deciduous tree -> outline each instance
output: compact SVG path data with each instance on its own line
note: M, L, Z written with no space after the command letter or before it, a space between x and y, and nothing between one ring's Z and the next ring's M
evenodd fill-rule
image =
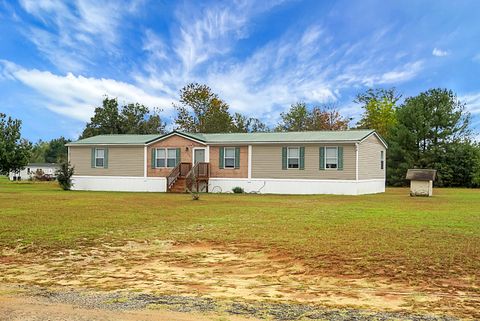
M326 105L321 107L314 107L311 112L309 117L308 126L307 124L308 130L347 130L349 126L350 119L342 116L336 107L332 105L328 106Z
M145 106L137 103L131 103L123 106L119 109L118 100L106 97L103 101L102 106L95 108L95 112L93 116L82 133L81 138L85 138L97 135L106 134L150 134L163 133L166 125L162 122L157 109L152 112Z
M34 144L33 145L31 151L31 155L29 161L29 162L34 163L40 163L45 162L45 155L49 147L49 142L47 141L40 140Z
M51 140L48 144L48 146L45 152L45 154L44 161L48 163L59 163L67 161L68 155L67 156L68 150L68 149L65 145L71 141L70 139L66 139L66 138L62 136L62 137L55 139Z
M239 113L235 113L232 118L233 118L233 132L266 132L270 131L270 130L267 125L262 122L258 119L253 117L247 117Z
M280 114L281 120L279 124L276 129L278 131L307 131L309 122L309 112L306 104L302 102L297 102L299 103L292 104L288 112L283 112Z
M177 113L175 120L178 129L194 133L207 133L230 132L233 130L233 119L229 112L229 108L228 104L221 100L207 85L195 83L191 83L181 89L179 103L173 105Z
M291 105L289 111L285 113L281 113L281 120L276 129L278 131L309 131L332 130L344 130L348 129L350 119L342 116L335 106L332 105L316 106L309 110L306 104L302 102Z
M11 171L17 171L26 166L29 160L31 151L31 143L26 140L21 138L21 121L7 116L6 114L0 113L0 174L7 174Z
M160 111L157 107L151 111L143 105L136 103L131 103L126 105L121 108L120 117L120 132L127 134L150 134L163 133L165 129L165 125L162 121L159 115Z
M363 109L362 117L357 125L360 128L374 129L384 138L388 141L392 129L396 123L396 116L397 104L402 95L397 93L395 88L390 89L368 89L366 92L358 94L354 102L361 104Z

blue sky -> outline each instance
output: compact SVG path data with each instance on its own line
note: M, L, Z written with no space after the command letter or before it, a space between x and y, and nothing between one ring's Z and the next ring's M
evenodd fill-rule
M455 91L473 115L473 128L480 129L480 1L280 1L156 1L141 0L128 2L91 0L62 1L30 0L15 1L0 0L0 111L23 120L23 135L32 141L62 136L76 138L106 94L123 102L139 102L151 107L162 107L162 117L171 124L173 117L172 102L177 101L179 88L194 81L207 84L236 111L260 118L270 125L275 125L279 114L298 100L312 104L335 103L344 115L357 119L362 110L352 102L356 94L368 88L395 87L406 97L434 87L446 87Z

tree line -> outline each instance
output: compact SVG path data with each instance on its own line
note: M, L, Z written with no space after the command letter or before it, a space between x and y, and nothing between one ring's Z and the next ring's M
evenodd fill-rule
M357 95L356 101L360 103L363 109L362 117L358 124L358 128L373 128L385 139L389 146L387 153L387 184L393 186L402 186L406 184L405 175L408 168L431 168L437 170L436 186L453 187L480 187L480 146L473 140L471 126L471 118L464 103L460 101L454 92L447 89L436 88L430 89L415 96L405 98L404 102L399 105L400 96L395 89L371 89L362 94Z
M195 133L240 132L299 131L362 129L375 129L385 140L389 146L387 153L387 184L394 186L404 186L406 182L404 178L407 168L435 168L438 173L437 186L457 186L476 187L480 185L480 147L472 138L470 114L466 111L465 106L450 89L431 89L412 97L407 97L401 102L402 96L395 88L385 89L369 89L357 95L353 101L362 109L361 119L353 125L351 119L343 115L335 105L329 104L310 106L303 102L296 102L285 112L280 113L278 125L271 127L254 117L248 117L238 112L232 113L229 105L205 84L191 83L181 89L178 102L174 103L175 115L173 123L175 129ZM105 97L101 106L95 108L94 115L86 125L79 138L86 138L102 134L150 134L165 133L166 124L160 115L161 110L157 108L152 110L141 104L129 103L120 106L116 98ZM33 145L21 139L19 135L20 121L8 118L0 113L0 139L11 141L9 146L18 145L19 154L11 153L10 160L0 159L1 163L22 163L22 159L33 162L60 162L66 158L65 144L69 141L63 137L47 142L40 141ZM1 165L0 170L5 174L7 166ZM18 135L12 135L16 128ZM0 150L4 144L0 144Z

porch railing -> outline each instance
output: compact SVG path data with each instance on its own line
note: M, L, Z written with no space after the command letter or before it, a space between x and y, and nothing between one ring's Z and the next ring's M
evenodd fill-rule
M180 163L175 166L175 167L169 174L167 177L167 188L170 189L176 181L178 178L180 174L180 169L181 163Z
M197 193L199 188L199 183L200 181L204 181L208 183L208 179L210 174L210 170L209 163L205 162L199 162L194 165L186 176L186 187L188 191L192 192L195 186L196 188Z
M193 191L193 188L196 187L197 192L199 188L199 182L202 181L208 182L208 179L210 175L210 170L209 163L205 162L199 162L192 167L192 163L180 163L171 171L167 177L167 186L170 190L179 178L185 178L186 182L186 187L189 191Z
M175 168L171 171L167 177L167 188L170 189L175 183L178 179L180 177L186 177L189 172L190 172L192 167L191 163L178 163Z

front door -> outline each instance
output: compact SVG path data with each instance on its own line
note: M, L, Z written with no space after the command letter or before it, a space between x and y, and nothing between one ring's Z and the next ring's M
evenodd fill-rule
M194 149L194 154L193 156L194 164L196 164L200 162L205 162L205 149L201 148L197 148L199 149Z

